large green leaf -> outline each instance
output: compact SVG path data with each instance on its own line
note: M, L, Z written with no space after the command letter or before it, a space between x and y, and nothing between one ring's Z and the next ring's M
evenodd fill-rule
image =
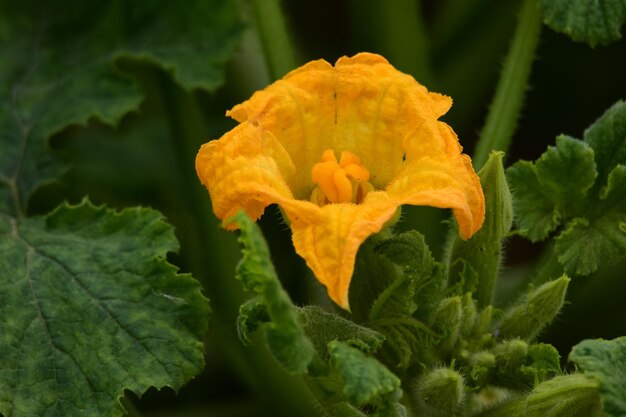
M118 401L125 389L141 394L151 386L179 388L203 368L203 336L207 327L209 308L198 283L188 275L180 275L165 259L166 254L178 248L172 227L166 224L159 213L150 209L128 209L119 213L85 202L78 206L63 205L47 216L15 219L0 213L0 377L0 413L7 417L34 416L123 416L123 410Z
M544 14L544 22L553 29L558 32L564 33L575 41L585 42L592 46L599 44L607 44L621 38L620 28L626 21L626 0L541 0L540 4Z
M626 195L623 191L626 187L626 103L620 101L610 108L591 126L584 132L584 141L562 135L557 138L556 146L550 148L534 163L520 161L508 169L507 174L516 197L515 204L518 225L521 234L535 241L544 239L561 224L564 229L557 235L555 249L559 260L569 274L586 275L593 273L603 265L613 263L626 255Z
M574 346L568 359L574 362L583 369L586 376L598 381L604 412L611 417L626 417L626 336L611 340L586 340Z
M127 58L149 62L169 72L182 87L213 90L223 82L222 67L234 51L241 29L234 3L226 0L195 0L182 3L165 1L133 2L91 0L65 2L49 1L0 2L0 15L12 17L1 21L0 42L0 95L4 98L0 103L0 211L12 213L24 211L32 191L46 182L54 180L61 168L47 148L47 139L71 124L84 124L94 118L111 125L117 124L123 115L138 108L143 96L137 84L120 70L121 58Z

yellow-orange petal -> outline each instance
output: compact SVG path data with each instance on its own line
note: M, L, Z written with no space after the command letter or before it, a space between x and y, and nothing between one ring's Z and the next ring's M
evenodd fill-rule
M322 60L311 62L287 74L284 78L257 92L248 100L236 106L226 114L239 121L252 121L273 133L283 146L298 169L292 181L294 197L301 199L308 198L312 190L308 174L325 150L332 149L339 154L344 151L353 152L370 171L370 182L380 190L395 176L402 166L404 151L401 145L405 136L425 121L435 119L447 112L451 105L451 98L430 92L412 77L397 70L378 54L361 53L351 57L339 58L334 67Z
M458 221L460 235L466 239L479 229L484 217L484 200L479 180L451 128L437 119L451 106L451 98L428 91L411 77L396 70L383 58L377 55L365 53L339 59L334 67L324 61L314 61L290 73L283 79L254 94L251 99L233 108L228 114L241 123L218 140L204 145L198 154L196 165L199 177L211 193L215 214L225 220L241 208L256 220L268 204L278 203L290 220L295 248L327 289L330 297L343 308L348 308L348 291L358 248L367 237L380 230L402 204L425 205L452 209ZM361 204L341 203L350 186L350 199ZM341 155L339 164L335 155Z
M304 259L317 278L327 289L329 297L342 308L349 310L349 303L348 292L354 268L356 256L358 249L364 240L371 235L380 231L387 221L396 213L397 207L393 202L388 199L384 192L371 192L362 204L329 204L304 214L296 207L287 207L285 211L290 220L293 236L293 241L296 252Z
M405 136L425 121L437 119L451 107L451 100L443 95L431 93L412 77L397 70L381 56L369 53L361 53L351 57L342 57L335 64L337 76L335 91L337 112L334 150L347 150L358 156L362 165L370 171L370 182L378 189L383 189L396 175L402 166L404 153L402 142Z
M386 190L390 198L400 204L420 205L452 209L459 226L459 234L463 239L467 239L480 229L484 220L485 210L484 198L479 179L473 170L470 158L464 154L458 153L454 156L438 155L426 155L413 161L409 161L396 178L389 185Z
M284 148L270 133L248 122L244 122L225 134L221 139L206 143L202 146L196 158L196 169L198 176L211 195L214 212L219 219L226 220L242 208L252 219L258 219L268 205L293 197L286 179L293 176L295 168Z
M462 148L454 131L445 123L432 118L415 127L403 140L403 147L406 152L406 164L387 188L390 197L399 200L401 204L424 205L452 209L459 225L459 232L462 238L467 239L481 227L484 219L485 209L484 197L479 179L472 167L470 157L462 153Z
M331 145L333 140L335 107L333 93L335 79L333 67L324 60L310 62L286 75L283 79L277 81L260 91L255 92L251 98L230 110L227 115L240 122L250 121L275 135L290 156L293 163L298 169L291 179L293 195L299 199L308 199L311 190L310 172L326 150L331 150L331 155L335 158Z

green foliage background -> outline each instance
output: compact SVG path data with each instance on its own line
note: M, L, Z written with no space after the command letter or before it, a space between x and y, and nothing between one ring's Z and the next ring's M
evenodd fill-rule
M281 25L273 21L270 0L219 0L179 2L79 1L28 1L20 2L0 1L0 171L5 178L22 162L17 201L7 186L0 187L0 216L28 216L27 224L44 222L43 217L64 201L79 205L87 195L93 203L114 208L141 206L158 209L174 227L181 248L166 259L201 282L213 312L204 347L206 365L202 373L178 391L150 389L141 399L128 392L126 406L144 416L313 416L319 414L300 379L286 374L262 344L242 345L236 327L239 306L248 298L234 274L240 255L236 234L223 231L212 214L209 196L196 178L194 156L202 143L219 137L234 125L223 113L284 73L287 66L321 58L334 62L338 57L368 51L385 55L396 68L411 74L431 90L452 96L455 105L443 119L455 129L466 151L472 153L488 110L522 3L485 0L422 2L407 0L283 1L281 5L290 38L286 48L263 25L280 31ZM536 160L561 133L578 138L609 106L626 96L626 41L608 43L605 33L590 47L543 26L521 116L505 161L506 166L520 159ZM618 263L601 268L593 276L571 280L567 307L539 340L555 345L565 358L575 344L586 338L612 339L626 334L625 306L624 258ZM260 222L283 286L296 305L328 303L323 291L292 248L289 232L276 209L270 208ZM539 267L550 248L515 235L508 241L502 280L498 283L496 306L509 306L526 283L522 276ZM440 260L447 231L447 214L429 208L408 208L397 229L423 232L434 257ZM336 342L332 351L347 358L354 354L346 343ZM170 241L146 257L164 256L177 246ZM179 377L176 382L159 382L160 386L181 386L184 381ZM195 312L209 313L199 300ZM135 388L140 392L155 381ZM267 53L273 46L279 53ZM545 0L542 7L553 7Z

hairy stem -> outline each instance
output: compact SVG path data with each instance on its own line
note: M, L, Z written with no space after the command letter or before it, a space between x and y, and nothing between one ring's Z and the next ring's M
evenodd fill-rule
M534 56L538 43L541 26L541 17L536 0L524 0L518 22L508 54L505 60L503 68L487 118L477 144L473 159L475 168L480 168L486 161L491 150L507 151L511 143L511 139L516 128L518 118L521 110Z

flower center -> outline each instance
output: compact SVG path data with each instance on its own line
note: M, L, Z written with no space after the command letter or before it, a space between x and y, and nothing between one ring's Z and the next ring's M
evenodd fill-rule
M313 202L321 206L330 203L361 203L367 193L374 190L372 184L368 182L370 175L369 171L361 165L360 159L355 155L348 151L342 151L339 163L333 151L329 149L324 152L320 161L313 166L312 171L312 182L317 185L312 192L310 199Z

